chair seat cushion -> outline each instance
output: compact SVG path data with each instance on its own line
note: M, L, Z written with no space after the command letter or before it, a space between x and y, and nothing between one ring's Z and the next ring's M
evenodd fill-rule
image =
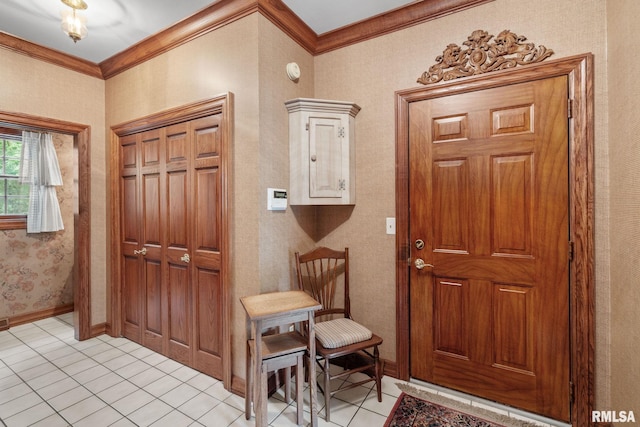
M372 332L365 327L350 319L346 318L340 318L316 323L315 328L316 337L325 348L336 348L368 340L372 338Z

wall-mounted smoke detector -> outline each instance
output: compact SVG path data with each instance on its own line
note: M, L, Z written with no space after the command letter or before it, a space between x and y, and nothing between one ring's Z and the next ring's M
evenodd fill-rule
M295 81L297 81L300 77L301 73L300 68L297 63L293 62L287 64L286 69L287 74L290 80Z

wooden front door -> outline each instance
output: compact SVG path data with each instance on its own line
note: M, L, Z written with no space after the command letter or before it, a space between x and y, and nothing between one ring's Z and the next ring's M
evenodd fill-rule
M409 105L409 146L410 326L410 373L412 377L565 421L570 420L569 299L569 224L568 93L567 78L563 76L513 85L461 93L414 102Z
M222 260L223 211L221 161L221 113L120 137L121 177L121 195L122 313L123 335L164 355L215 377L222 378L223 288L221 277Z

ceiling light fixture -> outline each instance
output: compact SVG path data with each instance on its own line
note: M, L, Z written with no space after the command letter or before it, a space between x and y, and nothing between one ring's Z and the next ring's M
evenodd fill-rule
M61 0L63 4L70 7L72 10L64 10L62 13L62 29L75 43L87 36L86 17L79 14L76 10L84 10L88 7L84 0Z

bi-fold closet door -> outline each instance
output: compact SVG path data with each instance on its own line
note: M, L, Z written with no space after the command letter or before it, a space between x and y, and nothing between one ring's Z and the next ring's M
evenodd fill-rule
M218 378L222 376L222 333L221 232L222 212L220 159L220 115L213 115L120 137L121 170L121 222L122 320L124 336L170 358Z

